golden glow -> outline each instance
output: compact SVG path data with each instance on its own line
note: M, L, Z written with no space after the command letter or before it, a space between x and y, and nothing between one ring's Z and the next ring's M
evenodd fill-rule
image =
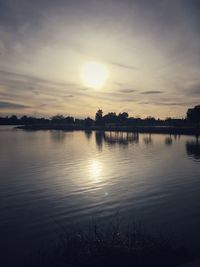
M93 179L97 181L97 180L101 180L102 172L102 165L100 161L96 159L93 159L90 163L89 168L90 174L92 178Z
M83 82L85 86L92 88L97 89L101 88L105 83L108 78L109 74L107 69L106 66L101 63L95 62L88 62L83 65L81 71L81 77Z

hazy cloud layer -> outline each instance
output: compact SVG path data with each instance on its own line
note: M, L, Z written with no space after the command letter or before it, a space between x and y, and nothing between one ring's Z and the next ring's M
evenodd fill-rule
M132 89L120 89L119 92L127 94L130 94L136 92L136 90Z
M192 106L200 103L200 80L199 76L200 62L200 2L195 0L176 0L172 1L164 0L123 0L103 0L99 1L87 0L62 0L54 1L34 0L0 0L0 95L1 103L8 103L1 107L1 114L22 113L52 115L56 113L65 113L78 116L92 116L99 107L103 108L106 112L112 109L116 111L132 110L132 114L159 116L184 116L188 105ZM108 68L109 78L106 84L99 91L86 87L80 77L81 66L87 61L97 61L102 63ZM9 107L9 103L15 105Z
M137 68L136 67L123 64L115 62L111 62L110 64L117 67L131 70L137 70Z
M25 109L30 107L28 106L15 103L7 102L0 102L0 109Z
M158 91L154 90L156 91L146 91L140 93L142 94L162 94L164 92L162 91Z

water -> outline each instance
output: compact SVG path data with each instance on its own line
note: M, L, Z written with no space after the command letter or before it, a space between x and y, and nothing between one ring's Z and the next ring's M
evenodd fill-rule
M198 250L200 243L199 235L200 229L200 144L196 138L191 136L178 136L120 133L45 131L28 132L14 129L9 126L0 126L0 133L0 260L1 266L9 266L13 264L22 263L30 253L54 241L61 230L61 226L68 227L72 225L87 225L91 219L105 223L120 215L125 221L137 220L153 231L157 231L173 235L192 251Z

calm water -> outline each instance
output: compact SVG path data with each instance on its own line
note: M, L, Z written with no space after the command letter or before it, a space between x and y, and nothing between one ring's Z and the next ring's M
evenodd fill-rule
M197 250L200 246L200 145L194 136L175 136L122 133L78 132L47 131L27 132L10 127L0 126L0 244L1 266L6 266L13 263L22 262L29 253L35 249L44 246L49 242L55 239L62 226L69 226L76 224L85 225L93 218L100 222L107 222L118 214L125 220L133 219L140 221L145 227L173 235L193 251Z

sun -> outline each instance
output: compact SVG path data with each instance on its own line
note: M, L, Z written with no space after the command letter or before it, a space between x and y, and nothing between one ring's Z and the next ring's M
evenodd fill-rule
M83 82L86 87L97 89L102 88L108 78L109 75L108 70L104 64L96 62L88 62L84 64L83 65L81 69L81 77Z

